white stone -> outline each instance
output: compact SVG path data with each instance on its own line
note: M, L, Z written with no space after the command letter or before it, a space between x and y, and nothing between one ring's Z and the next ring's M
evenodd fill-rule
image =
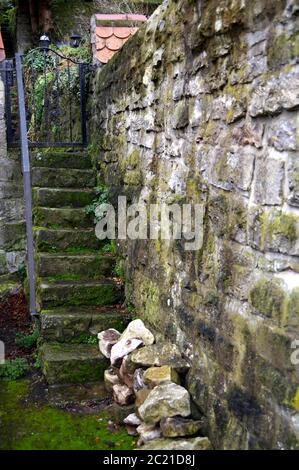
M153 344L155 340L154 336L145 326L142 320L141 319L137 319L130 322L130 323L127 327L123 333L120 338L120 341L136 338L134 339L141 339L144 345L149 345Z
M134 413L129 414L124 420L124 424L131 426L140 426L142 422L141 421L138 416Z
M117 330L113 329L110 329L102 331L98 334L99 345L99 348L101 352L106 358L110 358L111 352L111 350L114 344L118 342L121 335L120 334Z
M131 338L133 339L123 339L118 342L112 347L111 352L110 360L112 365L120 365L120 360L125 356L129 354L135 350L141 345L144 343L141 339Z
M154 424L160 421L161 418L166 417L181 416L185 417L189 416L191 412L190 405L190 397L188 391L181 386L173 383L162 385L155 387L149 394L145 401L138 409L139 414L142 420L149 424Z

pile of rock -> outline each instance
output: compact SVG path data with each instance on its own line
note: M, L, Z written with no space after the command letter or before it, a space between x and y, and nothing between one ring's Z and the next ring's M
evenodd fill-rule
M130 435L139 435L137 446L147 450L161 449L178 450L202 450L211 448L208 438L202 437L205 427L205 419L197 415L195 420L192 411L192 406L189 393L182 385L184 375L188 370L189 364L183 357L175 344L167 343L154 344L155 340L154 336L145 326L142 320L138 319L131 322L122 334L114 329L104 330L98 334L100 352L111 360L111 367L105 371L105 384L108 391L112 392L115 403L126 411L131 404L132 412L123 420Z

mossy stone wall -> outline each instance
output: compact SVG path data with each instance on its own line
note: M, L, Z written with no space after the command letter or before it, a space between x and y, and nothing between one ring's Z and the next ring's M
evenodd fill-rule
M298 317L299 256L299 204L298 167L299 143L298 96L299 72L296 50L298 43L298 6L296 1L236 0L170 0L163 3L149 21L95 77L91 105L94 152L99 175L111 189L112 198L126 194L129 202L137 202L140 198L148 203L167 201L201 202L205 208L203 249L192 252L183 251L180 242L128 240L119 244L124 260L128 300L134 304L138 313L162 336L176 342L192 363L187 385L196 404L208 418L210 438L216 448L245 449L298 448L299 419L298 408L299 368L291 361L295 339L299 340Z
M4 85L0 76L0 283L5 282L22 267L25 259L26 244L25 235L25 227L23 210L23 193L20 159L19 152L8 152L6 140L6 126L4 117L5 99Z

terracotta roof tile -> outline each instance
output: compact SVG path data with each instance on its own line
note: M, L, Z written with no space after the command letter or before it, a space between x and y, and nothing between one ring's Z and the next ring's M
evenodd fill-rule
M98 36L96 38L96 49L98 50L103 49L106 45L106 39L104 38L102 38Z
M105 64L112 58L115 53L115 51L112 51L105 47L105 48L99 51L97 51L97 56L98 60L104 64Z
M3 43L1 31L0 32L0 61L6 60L5 59L6 57L5 52L4 45Z
M108 37L112 36L113 32L113 27L111 26L97 26L96 28L96 32L97 36L104 38L108 38Z
M109 50L116 51L120 49L123 45L124 41L115 35L112 36L106 40L106 46Z
M116 37L124 39L124 38L128 38L131 34L131 28L129 27L114 27L113 29L113 33Z
M143 15L107 15L99 14L95 15L97 23L95 25L95 42L96 56L99 61L104 64L108 62L114 54L116 52L124 45L126 41L136 33L139 29L136 23L143 22L148 19ZM124 20L132 22L132 24L123 23Z

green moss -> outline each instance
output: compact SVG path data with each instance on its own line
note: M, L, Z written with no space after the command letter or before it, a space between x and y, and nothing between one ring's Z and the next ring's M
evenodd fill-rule
M284 324L286 320L287 296L283 289L282 289L279 281L274 279L270 280L266 279L262 279L257 282L251 290L249 295L249 299L252 306L257 313L264 315Z
M292 326L297 327L299 326L299 287L297 287L291 292L288 305L288 313L289 321Z
M275 217L269 222L268 229L270 240L277 235L281 235L287 238L290 242L294 242L297 237L297 219L294 215L290 214L280 214Z
M296 393L293 398L291 402L291 406L297 411L299 411L299 388L298 386Z
M39 407L31 405L29 400L25 400L28 392L29 384L26 380L16 382L6 382L0 390L0 450L90 450L113 449L126 450L134 448L134 439L127 434L126 430L122 428L115 433L107 428L109 417L107 413L103 412L94 415L77 415L48 406Z

